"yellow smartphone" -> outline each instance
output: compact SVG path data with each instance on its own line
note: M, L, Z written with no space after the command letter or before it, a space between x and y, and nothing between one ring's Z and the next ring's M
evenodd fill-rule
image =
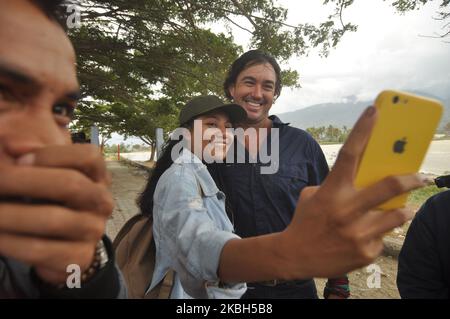
M355 182L356 188L364 188L388 176L414 174L419 170L441 118L443 110L443 106L439 101L399 91L387 90L380 93L376 99L374 106L377 108L378 118L368 142L359 166ZM377 208L387 210L403 207L409 195L406 193L391 199Z

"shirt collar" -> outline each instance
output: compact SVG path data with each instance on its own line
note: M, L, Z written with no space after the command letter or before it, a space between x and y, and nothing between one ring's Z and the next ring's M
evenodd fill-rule
M180 164L184 163L185 164L189 163L194 164L198 164L203 165L203 164L199 158L189 150L187 148L183 148L180 155L174 162L175 163Z
M180 155L173 163L180 164L184 164L188 165L192 168L194 173L196 176L202 190L202 191L205 196L212 196L216 195L219 191L207 168L198 157L189 150L184 147Z
M269 115L269 119L273 121L272 122L273 127L278 127L287 126L291 124L289 123L285 123L280 120L280 118L275 115L271 115L270 117Z

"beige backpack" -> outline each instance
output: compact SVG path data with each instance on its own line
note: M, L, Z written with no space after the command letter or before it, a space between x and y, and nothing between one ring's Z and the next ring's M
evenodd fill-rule
M170 271L160 283L150 291L146 292L151 283L153 272L155 267L156 249L153 237L152 218L142 214L139 214L132 217L120 230L113 242L113 247L115 251L116 261L123 274L127 285L129 298L134 299L165 299L169 298L173 284L173 271Z

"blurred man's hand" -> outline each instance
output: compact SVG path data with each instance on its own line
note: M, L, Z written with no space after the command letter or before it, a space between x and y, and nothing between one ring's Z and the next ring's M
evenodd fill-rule
M69 264L78 264L82 271L86 270L93 260L96 244L104 234L107 218L112 214L113 200L108 188L111 180L102 157L98 148L91 145L67 145L41 148L18 158L15 164L0 165L0 197L31 198L58 204L37 204L10 202L0 202L0 255L11 257L34 266L38 275L45 281L56 284L65 282L67 276L66 269Z
M377 206L391 198L408 191L424 186L423 180L416 175L402 176L392 176L364 189L357 190L354 186L354 181L359 163L373 127L376 121L376 109L370 106L357 122L347 141L342 148L331 172L322 185L318 187L308 187L303 190L299 199L295 215L291 223L283 233L284 241L282 251L290 251L285 258L290 261L286 265L297 265L298 269L293 269L287 272L293 274L298 273L298 278L319 277L336 277L355 269L371 263L382 252L383 246L382 238L384 234L402 225L413 216L413 212L406 209L398 209L390 211L384 211L374 210Z

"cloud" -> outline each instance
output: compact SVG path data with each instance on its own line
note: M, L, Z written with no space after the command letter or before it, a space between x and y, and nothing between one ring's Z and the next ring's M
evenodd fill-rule
M400 15L385 1L358 1L344 12L344 20L357 24L359 28L357 32L346 34L335 50L332 51L328 58L320 58L316 52L312 52L308 57L293 57L288 66L300 72L302 88L293 90L285 88L273 109L275 113L287 112L314 104L342 101L345 97L353 95L362 100L373 100L378 92L384 89L417 89L443 97L447 97L450 91L450 45L440 40L421 36L422 35L432 35L440 30L443 22L432 19L440 4L432 1L420 10ZM288 18L290 23L300 22L317 22L325 17L323 8L317 0L306 7L305 1L281 1L289 10Z

